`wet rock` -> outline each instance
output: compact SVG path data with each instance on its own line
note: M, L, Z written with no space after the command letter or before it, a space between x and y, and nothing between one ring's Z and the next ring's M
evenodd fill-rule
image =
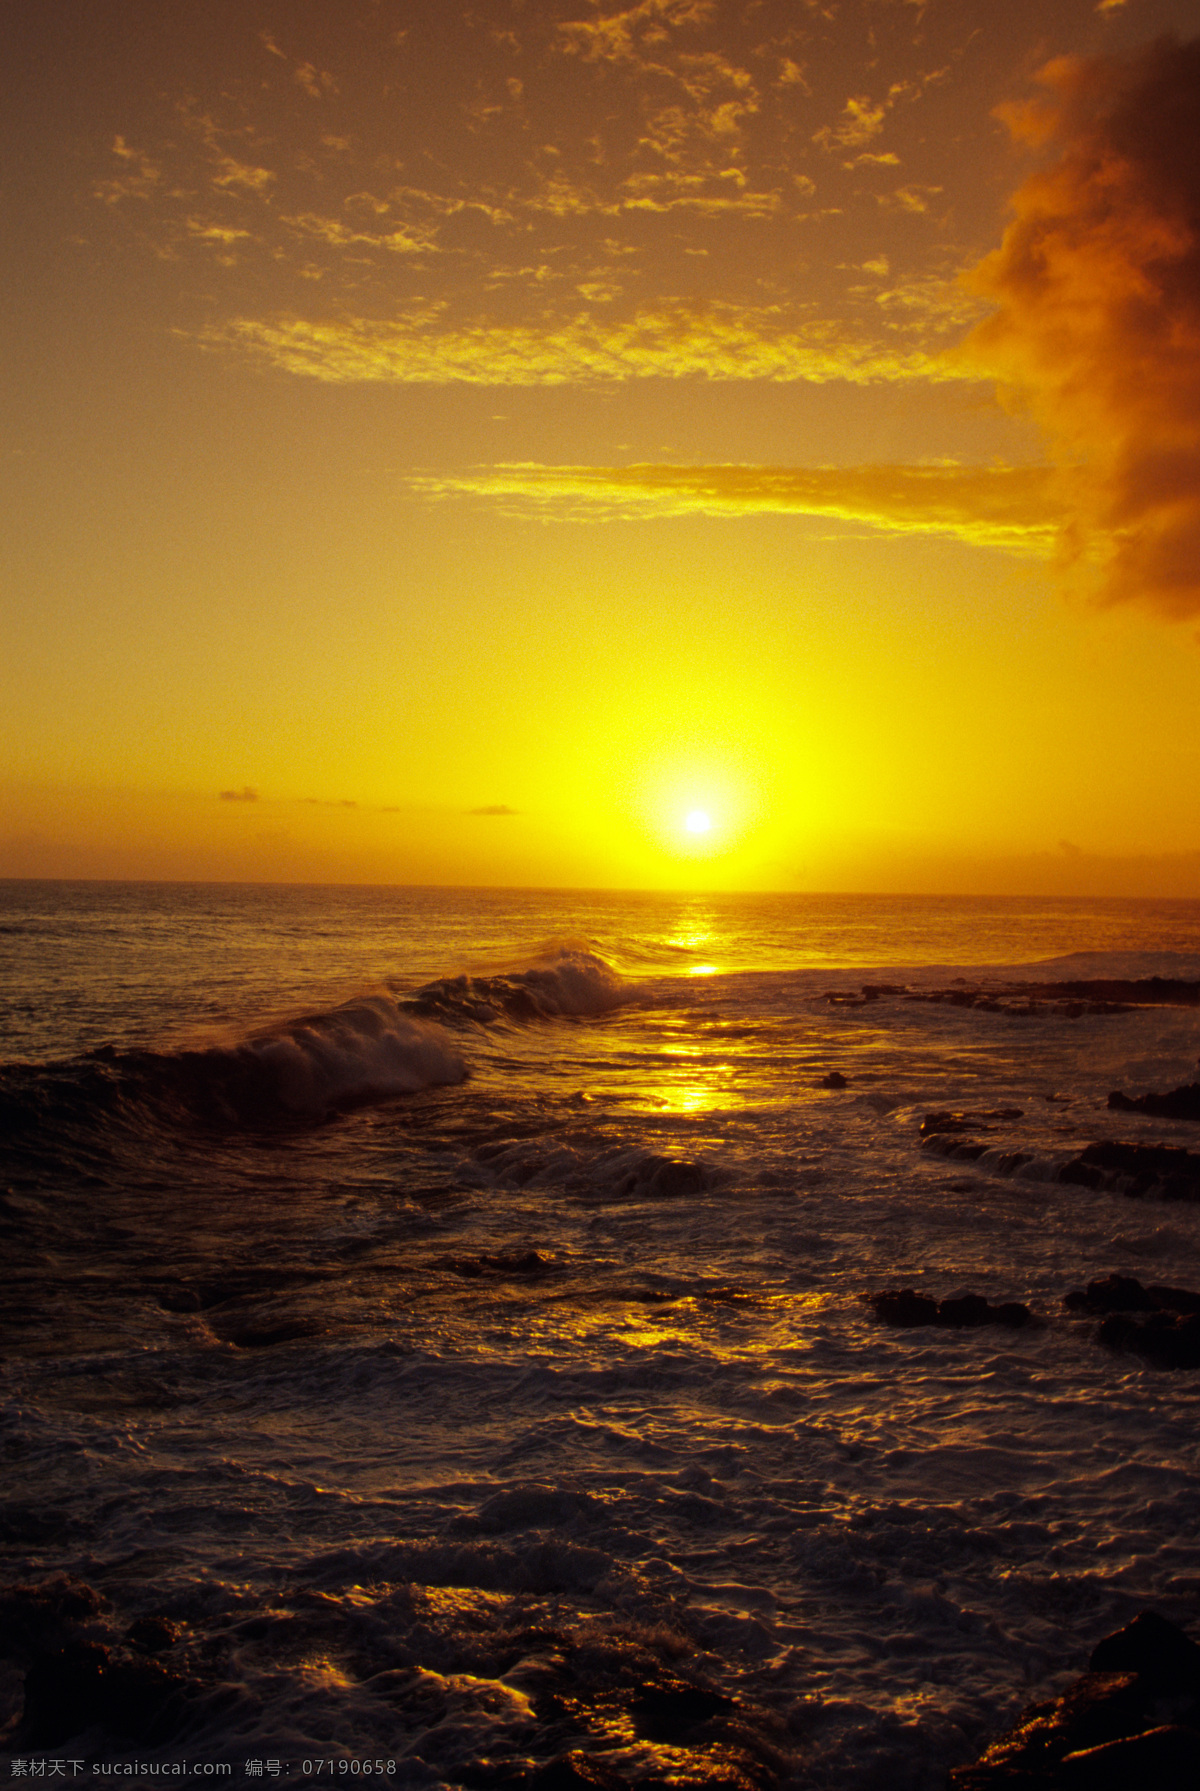
M1178 1725L1165 1725L1133 1736L1065 1756L1059 1769L1063 1791L1131 1791L1139 1784L1155 1791L1192 1791L1200 1782L1200 1731Z
M955 1768L948 1774L951 1791L1130 1791L1145 1784L1155 1791L1195 1791L1200 1775L1200 1646L1158 1613L1146 1612L1096 1646L1088 1670L1058 1698L1034 1705L972 1765Z
M56 1745L97 1724L117 1735L144 1741L156 1736L159 1718L168 1699L186 1683L154 1660L112 1661L109 1648L97 1643L76 1641L36 1657L26 1674L24 1707L17 1739L25 1746Z
M1156 1612L1146 1610L1121 1629L1102 1639L1093 1650L1088 1669L1094 1672L1134 1672L1159 1692L1185 1691L1200 1698L1200 1646L1180 1628Z
M1157 1117L1195 1121L1200 1121L1200 1083L1192 1083L1161 1094L1151 1092L1139 1097L1130 1097L1119 1091L1110 1092L1107 1102L1108 1109L1130 1112L1137 1112Z
M939 1326L949 1328L972 1328L985 1325L999 1325L1013 1329L1020 1328L1032 1322L1031 1310L1024 1303L1012 1301L993 1305L983 1297L969 1292L937 1301L909 1289L884 1291L866 1296L878 1316L885 1322L899 1326Z
M956 1298L946 1298L938 1303L935 1323L963 1328L981 1326L990 1322L991 1310L986 1299L975 1294L968 1293Z
M1121 1191L1131 1196L1192 1201L1200 1200L1200 1154L1179 1147L1107 1140L1089 1144L1079 1156L1058 1169L1057 1181L1094 1187L1103 1186L1109 1178L1118 1178Z
M651 1154L643 1158L634 1170L622 1178L617 1191L622 1194L645 1194L670 1198L697 1194L703 1191L708 1183L704 1166L695 1162Z
M938 1302L911 1289L898 1290L886 1290L867 1296L878 1317L887 1323L900 1326L921 1326L937 1324Z
M1148 1291L1140 1282L1131 1277L1112 1274L1105 1278L1092 1281L1085 1290L1075 1289L1064 1296L1064 1304L1068 1309L1098 1314L1120 1311L1150 1311L1155 1309L1155 1304Z
M829 1072L818 1081L817 1086L832 1089L843 1089L848 1086L847 1078L841 1072L834 1070Z
M91 1586L71 1576L64 1575L40 1584L14 1586L0 1591L0 1656L25 1662L37 1655L60 1647L75 1634L78 1626L96 1619L105 1607L105 1601Z
M977 1161L984 1156L988 1149L988 1145L981 1142L936 1133L924 1139L922 1147L948 1159L966 1161Z
M1099 1315L1115 1312L1149 1312L1164 1311L1187 1315L1200 1314L1200 1293L1166 1284L1143 1285L1136 1278L1113 1274L1102 1279L1093 1281L1084 1289L1073 1290L1064 1297L1064 1305L1070 1310Z
M642 1738L655 1742L673 1744L679 1743L694 1730L708 1721L733 1709L734 1700L723 1694L690 1684L684 1681L664 1680L642 1685L630 1706L637 1731Z
M1106 1347L1134 1352L1156 1366L1172 1368L1200 1368L1200 1294L1167 1285L1144 1286L1134 1278L1114 1274L1064 1295L1064 1304L1068 1310L1103 1317L1096 1339Z

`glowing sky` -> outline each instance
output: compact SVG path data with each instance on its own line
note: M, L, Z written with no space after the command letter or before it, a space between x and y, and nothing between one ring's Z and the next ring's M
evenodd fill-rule
M1194 0L639 0L484 0L461 10L431 0L103 1L63 8L9 0L3 435L6 481L0 874L835 889L1200 893L1200 66Z

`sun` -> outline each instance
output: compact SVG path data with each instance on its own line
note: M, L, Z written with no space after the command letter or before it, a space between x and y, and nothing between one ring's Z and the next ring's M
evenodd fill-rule
M708 812L700 809L693 809L686 815L684 823L686 831L694 835L702 835L708 833L712 827L712 819Z

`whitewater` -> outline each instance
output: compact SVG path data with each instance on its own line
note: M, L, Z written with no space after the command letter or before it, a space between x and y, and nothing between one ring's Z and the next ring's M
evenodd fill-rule
M377 1777L414 1788L597 1785L935 1791L1030 1702L1067 1684L1098 1639L1147 1607L1195 1630L1200 1589L1197 1375L1099 1340L1096 1314L1065 1297L1113 1274L1200 1292L1200 1124L1107 1103L1190 1086L1200 1074L1200 904L9 883L0 884L0 1551L0 1763L80 1761L78 1776ZM1028 1307L1022 1324L894 1326L869 1296L900 1289ZM1170 1147L1182 1173L1140 1174L1102 1145ZM66 1648L75 1677L65 1691L46 1662Z

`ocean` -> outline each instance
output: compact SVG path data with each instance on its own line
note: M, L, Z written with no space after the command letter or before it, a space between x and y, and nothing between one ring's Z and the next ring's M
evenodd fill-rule
M229 1783L367 1777L412 1787L610 1786L936 1791L1025 1705L1082 1671L1094 1642L1145 1607L1193 1625L1200 1593L1197 1373L1098 1340L1097 1315L1065 1297L1113 1274L1200 1291L1200 1188L1190 1154L1156 1177L1103 1143L1200 1149L1196 1123L1106 1104L1195 1081L1200 1026L1200 903L10 882L0 885L2 1353L0 1357L0 1757L13 1777L211 1776ZM869 1296L899 1290L1028 1306L1029 1322L890 1324Z

